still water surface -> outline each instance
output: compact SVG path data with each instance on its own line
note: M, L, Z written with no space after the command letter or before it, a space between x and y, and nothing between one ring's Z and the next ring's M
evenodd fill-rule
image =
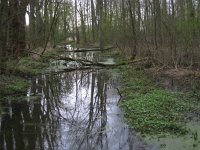
M192 131L198 135L196 140L189 134L180 138L169 136L170 137L147 139L148 143L141 140L132 129L129 128L123 119L123 113L118 106L118 104L120 97L117 90L119 86L118 69L102 69L98 68L94 69L89 69L79 70L80 64L75 62L58 61L50 61L50 66L46 71L48 72L31 80L31 85L27 90L27 96L12 96L2 100L0 100L0 150L159 150L157 149L166 150L199 150L199 130L199 123L188 127ZM115 63L115 60L111 57L99 57L94 52L82 53L73 53L65 52L64 56L73 57L83 57L89 60L109 64ZM62 70L71 68L73 69L75 66L78 70L68 72Z
M158 148L155 145L147 144L143 141L124 123L123 114L117 105L120 98L116 88L118 87L118 76L115 69L108 70L102 69L91 69L87 70L78 70L70 72L50 73L39 76L31 81L32 84L27 91L27 96L23 97L11 97L1 101L0 128L0 150L10 150L14 149L19 150L44 150L97 150L153 150Z

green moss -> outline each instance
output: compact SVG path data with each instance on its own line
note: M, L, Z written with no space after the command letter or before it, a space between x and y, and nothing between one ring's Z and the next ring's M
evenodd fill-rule
M59 54L59 52L54 49L47 49L47 50L44 55L45 56L40 57L40 56L36 54L32 54L31 56L21 58L18 60L10 60L6 62L7 64L7 70L12 74L13 74L12 76L4 75L0 75L0 97L4 97L8 95L16 94L25 93L28 85L29 85L28 81L25 79L17 76L19 76L29 75L30 76L37 75L43 72L49 65L49 60ZM44 50L42 49L36 49L35 52L39 54ZM15 76L14 75L18 75L16 76Z
M25 93L27 88L29 84L28 81L22 78L14 76L9 76L1 75L0 78L0 97L7 96L5 95L20 94Z
M12 60L8 62L7 63L8 69L14 72L15 72L15 74L19 73L19 74L36 75L40 73L46 68L48 67L49 63L47 58L46 57L42 58L25 57L23 59L22 57L19 61L13 60Z
M181 134L186 133L185 122L185 114L192 108L188 104L187 98L183 96L183 93L165 91L165 90L158 87L148 79L142 71L137 71L130 67L123 67L121 71L122 82L122 86L121 91L123 96L123 100L121 101L120 105L123 109L125 113L125 117L130 126L134 128L137 132L148 134L159 134L166 133Z
M21 72L26 73L24 74L29 74L34 75L38 74L42 72L44 68L48 67L48 62L46 60L40 59L24 58L18 63L18 65L17 69Z

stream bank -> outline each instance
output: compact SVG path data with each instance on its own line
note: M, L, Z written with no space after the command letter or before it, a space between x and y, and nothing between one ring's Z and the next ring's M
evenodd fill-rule
M166 149L173 150L172 147L177 150L186 147L194 150L199 148L199 127L198 122L199 112L198 89L194 87L193 91L177 91L172 88L172 91L167 91L157 85L148 78L145 72L133 66L127 65L117 66L118 69L95 66L88 68L80 69L79 63L62 60L55 60L51 59L48 67L43 66L36 68L40 63L33 65L33 72L39 75L32 78L31 84L28 89L25 97L18 96L11 96L1 101L1 115L3 130L1 139L4 143L14 145L18 140L20 148L26 148L23 142L28 141L28 147L32 147L44 149L52 148L65 149L114 149L142 149L149 150ZM78 57L111 65L124 61L118 53L114 52L115 56L113 58L113 52L109 52L103 53L99 52L95 54L93 52L81 53L66 52L63 56ZM45 64L51 58L58 54L48 56L43 60L36 55L34 59ZM15 138L10 143L6 143L10 136L18 136L22 139ZM27 63L20 63L28 68L31 61L28 59ZM16 127L9 125L9 122L15 122L19 125ZM32 136L35 142L43 137L39 145L31 140ZM123 113L118 106L119 100ZM123 120L124 115L128 125ZM34 67L39 70L34 72ZM37 133L36 129L42 131ZM177 144L173 146L172 141ZM31 136L24 136L30 134L31 132ZM196 122L192 121L197 118ZM122 141L117 145L118 141ZM5 128L6 124L9 127ZM95 147L96 142L98 146Z
M171 84L171 88L164 86L161 87L161 81L166 81L172 78L167 78L164 80L164 75L162 76L162 80L158 79L159 83L155 81L156 77L152 80L152 75L149 71L140 70L135 66L126 66L121 68L121 76L122 86L120 91L123 98L122 99L120 105L125 113L125 117L130 127L131 127L145 139L148 141L154 142L160 145L160 149L175 150L196 150L200 148L200 135L199 131L200 129L199 122L200 118L198 114L199 114L200 110L199 99L199 92L197 87L193 86L184 86L188 88L183 89L182 84L175 84L179 82L173 78L174 88ZM189 80L187 83L191 82L193 80Z
M1 128L0 133L0 149L37 149L82 150L130 150L135 149L156 150L160 149L157 145L145 142L124 122L123 113L118 106L120 96L118 92L119 82L119 69L94 67L93 69L75 69L71 71L65 69L79 64L68 61L64 62L60 60L50 60L50 65L44 72L30 79L30 85L27 89L26 96L11 96L0 100L0 123ZM90 53L87 55L84 53L76 54L76 56L87 56L87 57L102 63L109 64L113 64L116 60L106 53L102 58L102 53Z

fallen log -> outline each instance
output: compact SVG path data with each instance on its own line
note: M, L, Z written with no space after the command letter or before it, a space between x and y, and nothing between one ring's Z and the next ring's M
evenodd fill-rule
M66 68L59 71L60 72L69 72L77 70L83 70L96 69L111 68L120 66L124 65L133 64L131 63L136 63L147 60L149 58L141 58L143 59L139 59L131 61L121 63L117 64L106 64L95 62L92 63L94 64L86 64L89 66L83 66L71 68ZM82 60L90 62L93 62L91 61L82 59L78 59L78 60ZM120 100L117 102L119 103L122 97L122 95L120 95ZM71 60L75 61L76 60L72 58L72 59L70 57L70 61ZM64 60L68 60L68 59L64 59ZM84 64L84 62L81 63ZM56 73L58 73L57 71Z
M59 57L58 60L74 61L78 62L85 66L93 66L108 67L115 67L119 66L126 65L134 63L137 63L143 61L148 60L148 58L137 59L133 60L120 63L116 64L107 64L98 62L92 61L85 59L76 58L64 57Z
M83 65L84 66L91 66L95 67L93 66L102 67L116 67L125 65L132 64L148 60L149 58L147 57L139 59L131 60L119 63L111 64L107 64L98 62L85 59L81 58L77 58L65 57L57 55L53 57L50 58L52 59L59 60L74 61L75 61ZM41 54L35 52L31 52L31 53L36 54L40 56L42 56ZM44 55L43 55L44 58L46 56Z
M74 43L76 41L69 41L67 42L63 42L54 44L53 47L54 48L59 45L61 46L62 45L68 45Z
M97 51L105 51L115 48L113 47L110 47L106 48L102 48L104 49L98 48L93 48L89 49L89 48L87 49L83 48L85 49L79 48L77 48L73 50L67 50L64 52L84 52Z

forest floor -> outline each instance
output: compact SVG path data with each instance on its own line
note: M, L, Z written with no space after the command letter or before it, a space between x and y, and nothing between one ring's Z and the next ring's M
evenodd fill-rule
M28 88L29 84L28 79L42 73L44 69L48 67L49 65L49 60L50 58L58 53L53 49L47 49L47 50L42 57L39 55L42 51L44 49L38 49L34 51L36 53L30 55L26 57L20 58L17 60L11 60L7 62L7 73L2 75L0 75L0 98L2 97L14 95L19 94L26 94L27 86Z
M9 75L0 75L0 98L5 96L16 95L16 94L19 95L25 94L28 86L29 85L28 81L24 78L17 76L11 75L7 76Z
M160 86L168 90L185 90L193 88L200 88L198 86L200 82L200 70L196 69L178 68L180 69L171 68L167 68L153 67L155 68L150 68L146 70L147 75L154 81Z

